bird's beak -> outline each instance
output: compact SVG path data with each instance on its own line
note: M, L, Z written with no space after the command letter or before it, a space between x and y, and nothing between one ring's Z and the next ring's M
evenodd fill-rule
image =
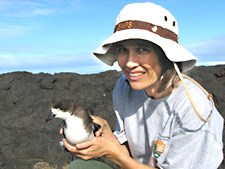
M54 118L56 115L51 112L50 112L49 116L44 120L47 122Z

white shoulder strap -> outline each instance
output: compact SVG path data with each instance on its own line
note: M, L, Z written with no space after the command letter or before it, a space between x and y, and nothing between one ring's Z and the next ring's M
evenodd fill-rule
M214 101L213 100L213 96L204 89L200 84L190 77L181 73L176 63L174 63L174 67L184 87L188 97L194 110L196 114L199 118L199 119L205 123L210 120L211 116L212 116L215 105ZM204 119L200 113L199 112L194 102L187 86L184 80L184 78L188 79L198 86L207 96L208 98L212 103L212 109L211 113L207 119Z

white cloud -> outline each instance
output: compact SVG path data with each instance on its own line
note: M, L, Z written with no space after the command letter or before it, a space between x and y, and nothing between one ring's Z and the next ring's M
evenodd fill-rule
M40 16L44 16L49 15L54 13L56 12L52 9L32 9L30 10L18 11L7 13L6 15L11 17L20 18L31 17Z
M15 0L1 0L0 3L0 10L1 14L0 14L2 17L13 18L22 18L40 16L44 16L52 14L56 12L54 8L54 6L50 8L49 6L50 6L52 1L42 1L40 2L32 0L19 0L21 1Z
M34 29L34 27L29 25L24 25L22 26L18 25L2 24L2 26L1 26L0 27L0 39L3 40L12 38L25 35L28 34L29 31L33 29ZM0 26L1 24L0 22Z
M0 10L1 12L6 11L7 11L9 6L11 5L11 1L9 0L1 0L0 3Z
M197 66L210 66L221 65L225 65L225 60L223 61L209 61L203 62L205 61L197 63Z
M23 71L40 72L44 71L47 72L53 70L58 70L58 71L66 69L77 68L84 66L87 66L94 65L95 60L90 61L90 57L77 57L71 56L73 57L67 56L51 56L45 55L47 56L40 55L20 56L11 55L7 54L5 54L0 55L1 64L0 68L0 72L19 71Z
M0 59L2 64L0 66L0 73L4 73L18 71L27 71L35 73L44 72L48 73L67 72L76 72L82 74L98 73L103 71L116 69L114 70L120 70L117 64L114 64L116 65L112 67L104 64L96 58L92 56L70 56L66 55L58 56L45 56L41 55L23 56L4 55L0 55Z
M35 31L39 29L40 31L44 30L47 26L51 24L50 22L46 22L47 17L56 17L56 15L61 15L63 10L65 10L64 8L68 3L59 0L55 1L43 0L44 1L26 0L0 0L0 39L3 40L7 40L12 38L19 37L26 35L30 33L35 33Z
M0 55L0 59L2 64L1 65L0 67L3 69L11 67L14 67L18 65L18 64L16 60L13 56L9 55Z
M201 63L219 63L221 62L222 64L225 60L225 35L222 35L222 36L200 42L187 46L185 47L194 54L198 59Z
M34 17L40 16L44 16L49 15L55 12L55 11L47 6L43 2L41 3L36 1L28 0L19 0L21 1L15 0L0 0L0 19L1 17L0 24L0 38L2 41L17 37L20 37L28 34L32 31L42 27L42 23L38 22L36 18Z
M68 65L72 63L76 63L79 61L81 64L84 60L85 62L85 57L80 57L82 58L77 57L61 56L63 57L55 56L56 57L52 56L34 55L26 56L0 55L0 59L2 62L3 63L8 63L3 65L0 67L6 68L15 67L19 68L28 67L42 67L47 66L52 67L56 65L60 66L61 65L67 64Z

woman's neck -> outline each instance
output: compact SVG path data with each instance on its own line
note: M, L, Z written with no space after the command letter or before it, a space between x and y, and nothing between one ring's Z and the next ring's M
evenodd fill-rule
M163 90L161 90L161 82L160 80L155 83L149 87L150 88L145 89L145 91L149 97L153 98L154 99L160 99L170 95L178 86L180 82L180 81L179 77L176 76L170 80Z

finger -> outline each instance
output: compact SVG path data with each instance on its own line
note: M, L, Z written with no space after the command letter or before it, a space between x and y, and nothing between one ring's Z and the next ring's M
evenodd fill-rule
M88 156L80 154L76 154L75 156L80 158L84 160L88 160L94 157L91 156Z
M100 129L96 131L95 134L96 137L100 137L101 136L103 131L102 127L100 128L98 128Z
M93 146L93 142L91 141L87 141L79 144L76 144L76 149L79 150L86 149L90 147L92 144Z
M77 152L77 151L76 147L68 143L66 139L64 137L63 139L63 144L68 151L73 152Z
M60 128L60 134L63 134L63 128Z
M103 119L97 116L91 115L93 122L98 123L96 124L101 124L103 121Z

